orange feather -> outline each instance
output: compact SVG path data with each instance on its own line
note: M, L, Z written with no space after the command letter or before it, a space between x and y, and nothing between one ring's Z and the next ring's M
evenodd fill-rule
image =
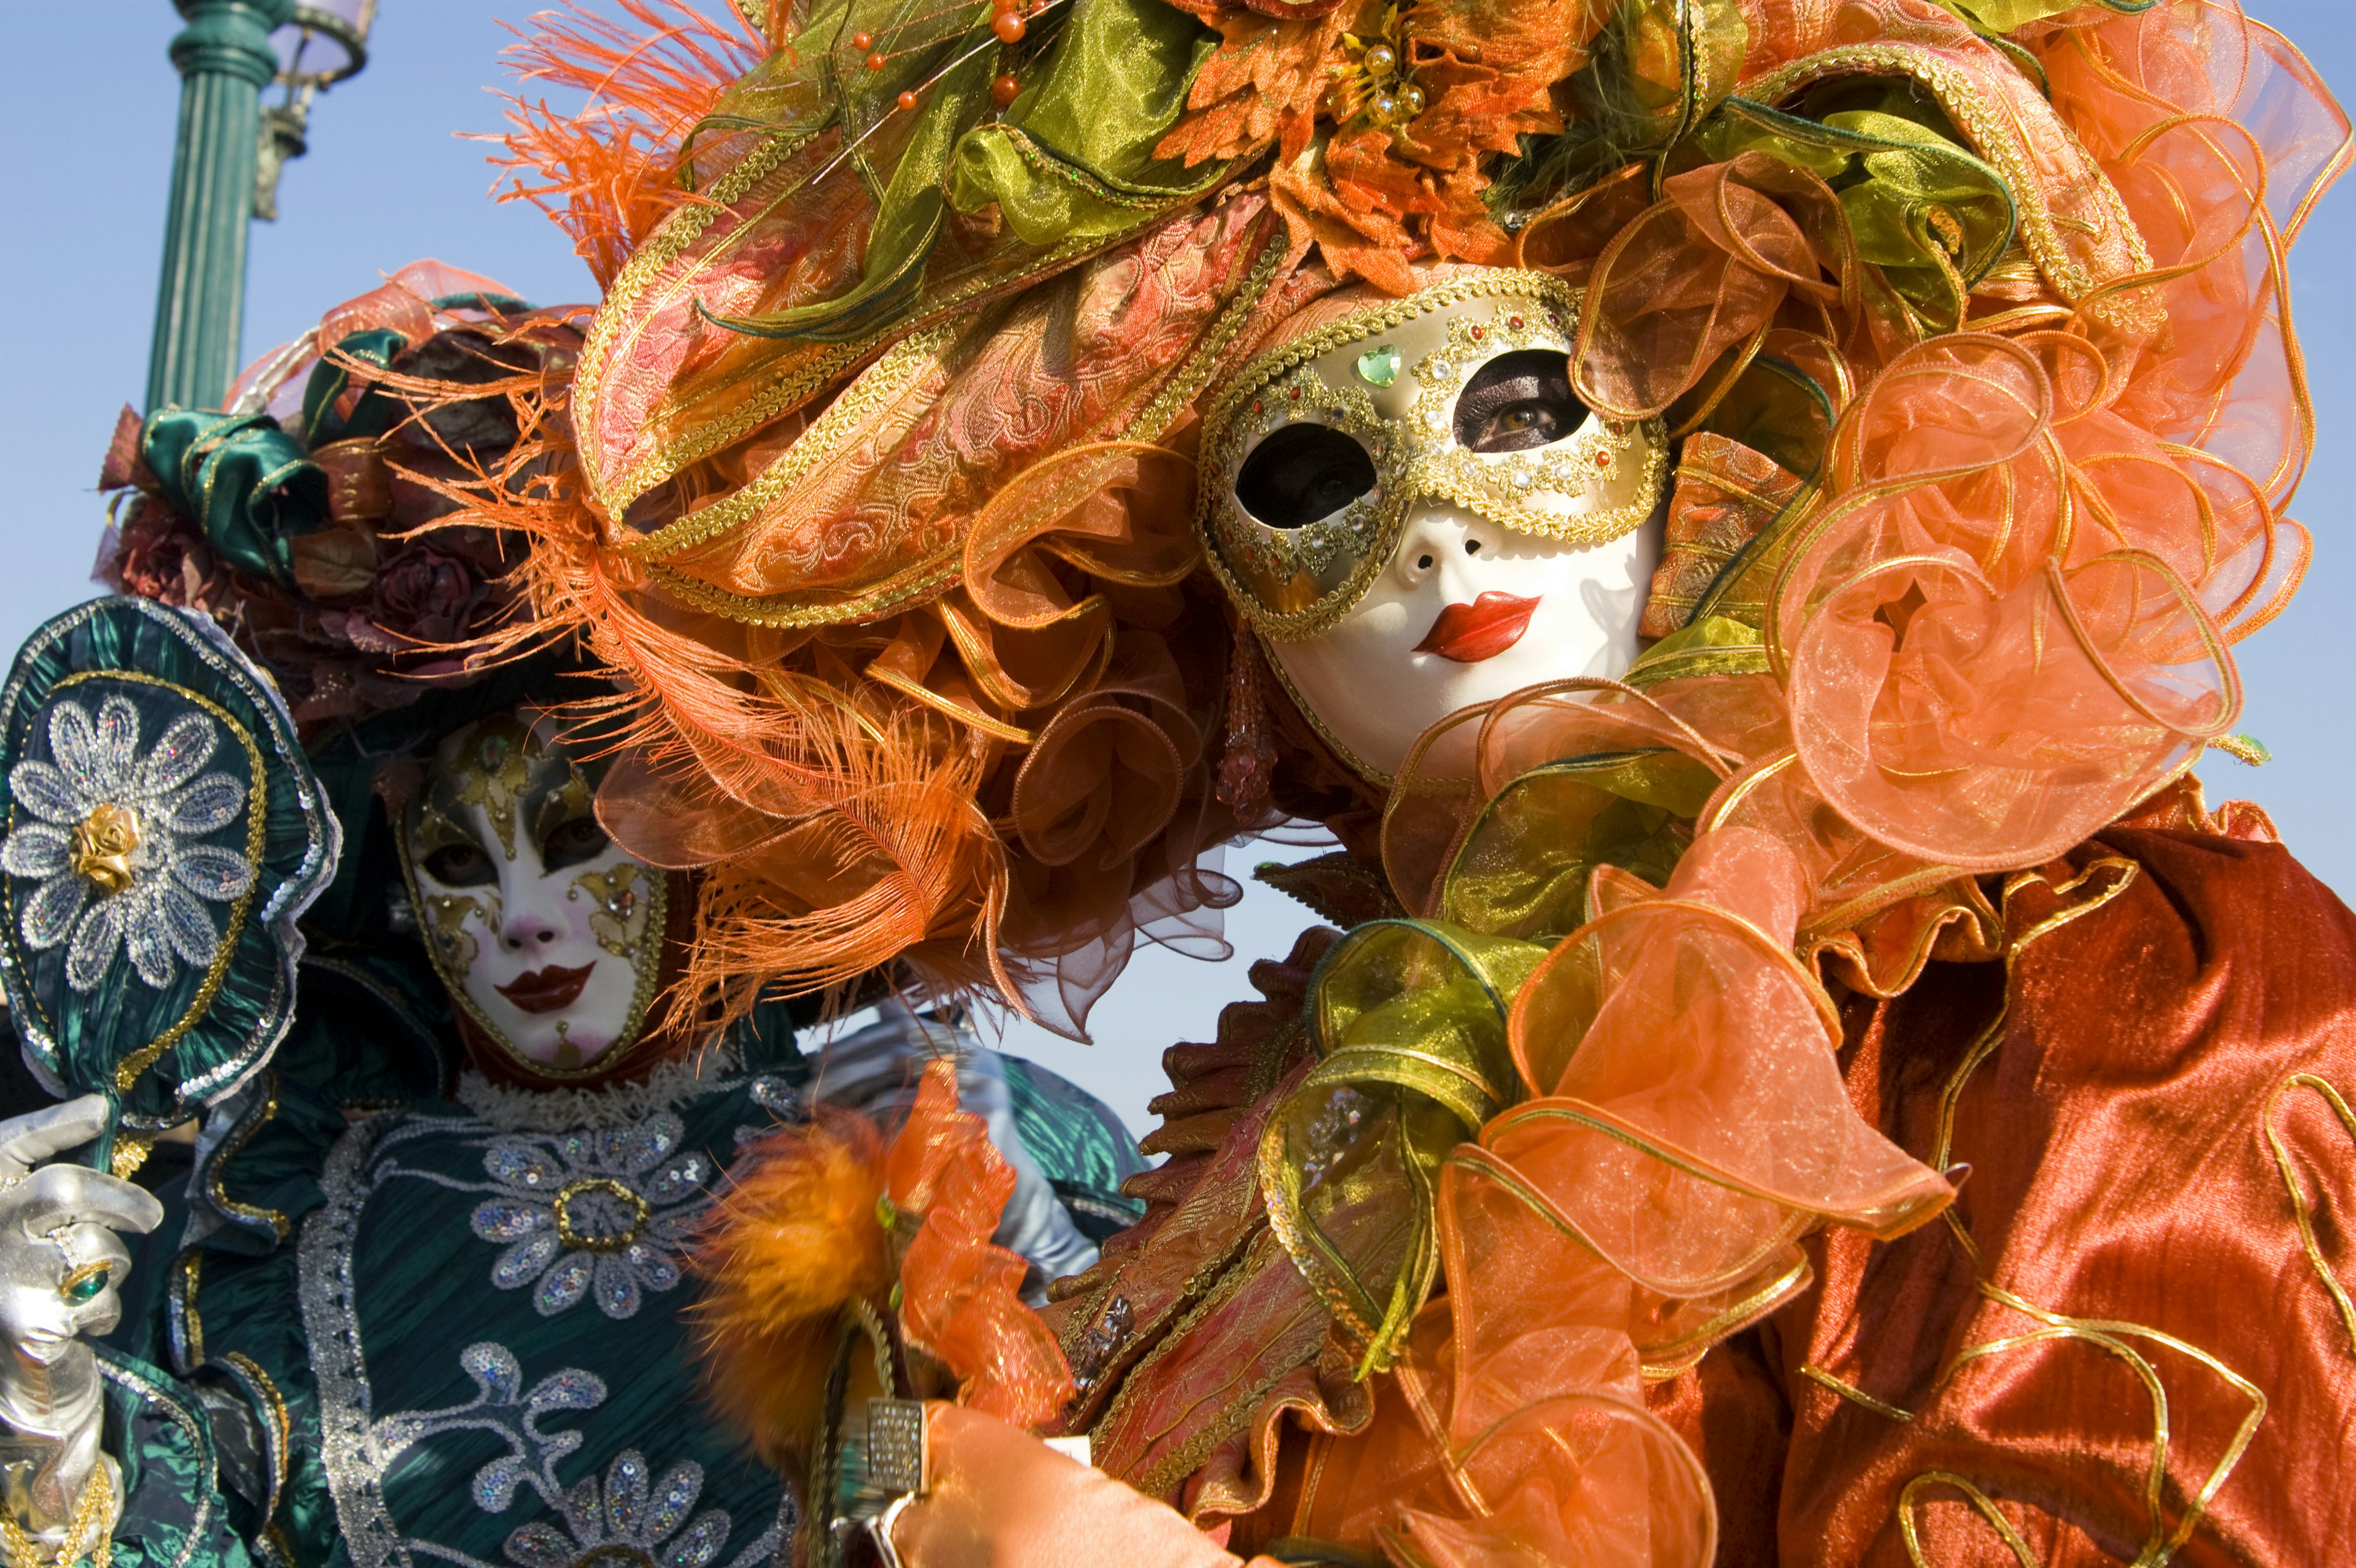
M563 9L539 12L508 51L520 87L508 97L509 129L494 161L509 171L500 198L530 201L564 228L602 286L608 285L626 257L669 211L694 198L676 176L690 132L728 88L782 41L755 35L726 7L729 22L716 22L682 0L616 0L627 19L603 16L570 0ZM566 89L588 95L588 104L571 113L552 108L545 97L525 98L524 88Z
M877 1200L884 1191L883 1139L869 1123L849 1113L823 1111L809 1126L784 1128L755 1147L707 1217L694 1263L706 1285L692 1313L705 1366L709 1395L724 1419L747 1436L766 1463L798 1466L822 1413L824 1392L842 1313L858 1302L884 1310L894 1275L888 1235L878 1219Z

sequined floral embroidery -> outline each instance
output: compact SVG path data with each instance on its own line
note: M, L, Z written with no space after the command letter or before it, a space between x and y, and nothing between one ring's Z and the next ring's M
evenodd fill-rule
M725 1509L695 1509L704 1485L704 1470L693 1461L676 1462L658 1479L640 1451L625 1448L608 1465L602 1478L594 1475L564 1487L555 1467L582 1446L581 1432L544 1426L551 1416L595 1410L609 1394L603 1379L578 1368L562 1369L525 1388L519 1359L507 1346L487 1340L466 1347L459 1363L477 1392L466 1404L388 1417L375 1424L375 1443L387 1458L419 1442L452 1431L481 1431L503 1441L509 1452L477 1468L469 1487L476 1505L488 1515L507 1512L520 1491L530 1490L562 1521L562 1531L542 1519L526 1522L509 1535L502 1551L518 1568L709 1568L732 1534L733 1518ZM738 1562L757 1561L775 1548L774 1534L755 1541ZM436 1556L450 1555L431 1542L412 1540L409 1544Z
M684 1132L678 1115L665 1111L628 1126L547 1135L504 1135L488 1141L483 1164L498 1194L474 1208L472 1232L484 1241L504 1244L490 1271L493 1285L504 1291L531 1286L533 1306L543 1316L561 1315L589 1296L608 1317L624 1320L638 1313L646 1292L669 1292L680 1282L677 1261L715 1173L708 1157L699 1152L678 1154Z
M584 1369L567 1368L544 1377L525 1390L519 1360L509 1347L491 1340L467 1346L459 1355L460 1366L476 1387L475 1398L461 1405L389 1415L372 1423L369 1446L385 1462L421 1442L455 1430L491 1434L504 1441L509 1452L478 1467L472 1480L472 1496L485 1512L504 1512L519 1487L530 1485L552 1502L559 1492L553 1467L580 1447L583 1435L573 1430L543 1430L542 1423L553 1415L594 1410L605 1402L608 1391L603 1380Z
M518 1528L502 1546L506 1557L519 1568L708 1568L724 1546L733 1527L730 1513L719 1508L695 1511L703 1486L703 1470L691 1460L674 1464L655 1482L648 1461L637 1449L625 1449L608 1466L602 1482L592 1477L566 1490L554 1505L566 1528L561 1531L550 1523L536 1520Z
M67 984L80 994L96 990L123 950L140 981L159 990L173 983L180 961L201 969L214 961L221 933L206 903L229 903L252 890L256 873L251 861L231 850L195 841L229 825L246 804L247 785L226 772L202 772L220 739L215 723L202 712L187 711L168 724L151 750L140 755L140 714L125 698L108 696L95 713L70 699L58 701L48 720L52 763L27 758L8 775L12 797L31 816L9 831L0 859L8 874L38 881L20 917L23 938L36 951L70 941L66 965Z

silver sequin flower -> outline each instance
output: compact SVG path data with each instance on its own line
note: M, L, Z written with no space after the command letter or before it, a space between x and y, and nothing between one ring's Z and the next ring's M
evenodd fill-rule
M20 927L27 946L43 951L67 942L66 981L76 993L96 990L123 950L141 981L159 990L173 983L178 961L201 969L212 963L221 933L207 903L229 903L252 888L255 868L239 853L196 841L229 825L245 805L246 784L225 772L200 772L215 752L220 727L207 714L191 710L174 720L143 756L138 710L120 695L109 695L93 713L70 699L51 709L48 733L53 762L24 759L8 774L13 798L26 811L0 847L0 869L39 884L23 906Z
M714 1169L701 1152L678 1153L685 1133L677 1115L664 1111L629 1126L552 1135L507 1135L491 1139L484 1157L485 1169L501 1192L475 1208L470 1223L478 1238L504 1245L491 1270L492 1284L504 1290L531 1286L533 1304L541 1316L558 1316L589 1296L609 1318L625 1319L637 1315L646 1292L668 1292L680 1282L677 1259L694 1224Z
M723 1509L694 1509L703 1486L703 1470L691 1460L675 1464L657 1481L641 1452L625 1449L608 1466L602 1484L593 1476L567 1489L559 1509L565 1531L538 1520L513 1531L504 1544L505 1555L519 1568L588 1568L592 1565L648 1565L652 1568L707 1568L717 1557L731 1533L732 1517Z

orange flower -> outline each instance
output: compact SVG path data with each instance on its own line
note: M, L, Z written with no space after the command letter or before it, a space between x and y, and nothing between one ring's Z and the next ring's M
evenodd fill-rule
M1490 159L1517 155L1522 138L1562 130L1553 90L1583 64L1605 11L1601 0L1359 0L1315 16L1273 18L1248 5L1173 0L1221 32L1223 43L1195 79L1185 114L1156 150L1188 162L1247 156L1277 143L1270 188L1289 220L1317 241L1329 267L1401 294L1411 290L1410 255L1494 264L1507 261L1510 242L1484 204Z

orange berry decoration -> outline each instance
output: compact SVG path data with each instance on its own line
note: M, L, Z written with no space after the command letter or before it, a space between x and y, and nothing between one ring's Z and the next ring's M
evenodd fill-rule
M1021 16L1012 11L1000 11L993 16L992 28L997 37L1002 43L1010 45L1021 41L1027 30L1026 23Z
M886 63L884 57L881 52L870 54L865 61L866 69L873 72L884 70Z
M992 101L1001 109L1010 106L1020 93L1021 88L1018 80L1012 74L1001 74L993 80L991 91Z
M853 50L867 51L872 49L873 43L873 35L866 32L860 32L853 35L851 41Z
M903 111L911 111L916 107L917 97L914 91L904 91L898 94L896 101L899 109Z

